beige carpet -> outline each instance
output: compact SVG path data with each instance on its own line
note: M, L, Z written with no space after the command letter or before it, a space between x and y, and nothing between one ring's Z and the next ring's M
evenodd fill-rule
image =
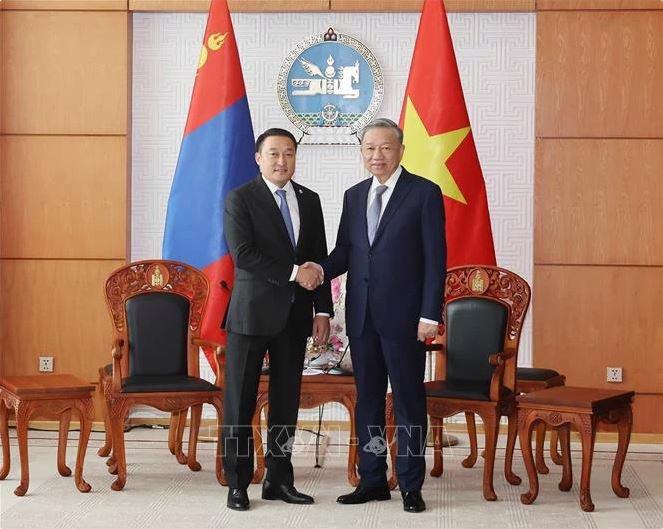
M100 443L100 434L95 434L89 448L84 476L94 489L88 494L77 493L72 477L64 478L57 474L54 434L42 432L30 432L31 485L27 495L19 499L12 494L18 480L18 462L16 442L12 436L12 469L6 480L0 483L0 525L1 529L98 528L128 529L225 528L409 528L565 528L663 529L663 446L633 445L624 470L624 483L632 490L630 499L616 498L610 489L611 445L598 445L593 467L592 492L597 511L590 514L580 511L577 499L580 454L574 451L574 488L568 494L557 490L561 469L551 464L551 473L540 478L540 494L534 506L521 505L518 497L526 488L526 478L518 488L508 485L502 476L503 451L499 451L495 486L499 501L486 503L481 496L482 461L473 469L463 469L459 464L467 449L467 442L447 453L443 478L426 478L423 494L429 508L424 514L403 513L399 492L388 502L374 502L359 506L342 506L335 503L336 496L351 490L346 480L347 451L340 443L344 434L332 435L327 447L323 468L315 469L311 437L303 432L296 446L295 466L297 487L302 491L314 495L317 504L310 506L294 506L261 500L259 485L250 486L251 511L239 514L225 507L226 490L217 484L213 471L213 444L202 444L199 453L203 469L197 474L178 464L166 449L166 431L135 430L127 434L128 481L124 492L110 491L110 485L114 478L107 473L103 459L95 455ZM515 470L524 479L525 472L517 451ZM75 450L70 446L67 463L73 468Z

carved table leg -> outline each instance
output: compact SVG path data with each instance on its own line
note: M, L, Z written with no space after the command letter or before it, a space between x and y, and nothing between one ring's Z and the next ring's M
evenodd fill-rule
M580 491L580 503L583 511L590 512L594 511L594 505L592 501L590 489L591 474L596 428L596 420L594 416L590 414L578 414L576 417L576 425L581 436L583 457L582 458L582 465Z
M537 421L536 412L530 410L524 409L518 411L518 430L521 449L529 480L529 492L521 494L521 502L524 504L532 504L537 498L539 489L538 476L534 461L532 450L532 430L534 422Z
M434 464L429 474L433 477L438 477L442 475L444 470L443 455L443 421L436 417L430 416L430 422L433 439L433 452Z
M4 480L8 474L10 469L10 452L8 428L8 410L3 400L0 397L0 436L2 444L2 467L0 470L0 480Z
M470 454L461 463L464 468L471 468L476 464L478 452L475 414L470 412L465 412L465 414L467 429L470 445ZM441 436L439 441L442 442Z
M617 425L619 435L617 452L614 461L611 480L613 492L619 497L625 498L629 496L630 490L622 485L621 480L621 476L630 440L632 425L632 410L629 403L622 410Z
M189 442L187 460L189 468L193 471L199 471L201 467L200 463L196 460L197 444L202 412L202 404L198 404L191 407L191 418L189 436Z
M497 440L499 432L499 421L500 417L495 410L490 413L482 415L482 419L484 423L485 433L485 456L483 482L483 492L484 498L488 501L497 501L497 496L494 490L493 480Z
M565 424L558 429L560 430L553 430L559 433L559 439L561 443L561 453L562 477L558 485L559 491L569 491L572 487L573 482L571 458L570 447L570 424Z
M27 434L28 436L28 423L32 410L32 403L23 401L17 403L15 407L16 427L19 449L19 454L21 469L21 477L19 486L14 490L14 494L18 496L24 496L28 489L29 485L29 472L28 449Z
M504 470L506 481L512 485L519 485L521 482L521 478L514 473L512 469L513 456L517 434L517 412L514 410L508 417L508 425L507 442L505 458L505 465Z
M93 402L91 398L82 399L77 402L77 407L80 419L80 434L76 460L75 475L75 482L77 487L80 492L86 493L90 491L91 487L83 478L83 473L84 461L94 416L94 409Z
M541 421L535 428L536 438L535 444L536 448L535 458L537 471L541 474L549 474L549 469L546 464L544 458L544 446L546 434L547 426L545 422Z
M72 411L71 408L62 412L59 419L59 433L58 440L57 465L59 474L66 477L71 475L72 471L66 464L66 452L68 437L68 431L69 429Z
M557 465L563 465L562 456L558 450L558 438L559 432L555 429L551 429L551 437L549 451L550 449L550 456L553 462Z
M353 398L346 397L344 404L348 410L350 419L349 449L348 460L348 468L347 472L348 476L348 480L351 486L358 486L360 481L357 471L359 461L358 444L359 443L356 430L356 423L355 414L356 400ZM396 471L394 467L393 472L394 477L391 481L390 485L395 487L396 477Z

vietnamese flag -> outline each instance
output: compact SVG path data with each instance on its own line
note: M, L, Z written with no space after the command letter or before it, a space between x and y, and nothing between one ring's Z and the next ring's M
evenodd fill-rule
M226 195L232 189L254 178L259 173L254 156L254 136L235 36L226 0L212 0L210 8L186 125L169 198L162 253L164 258L182 261L202 270L210 281L210 293L201 328L201 338L225 344L225 333L219 328L229 300L234 276L234 267L225 241L223 229L223 208ZM210 350L204 352L214 369L214 357Z
M414 50L400 121L404 134L405 151L402 163L407 170L436 182L442 190L446 219L447 267L476 264L495 265L496 261L484 180L471 130L443 0L425 0Z

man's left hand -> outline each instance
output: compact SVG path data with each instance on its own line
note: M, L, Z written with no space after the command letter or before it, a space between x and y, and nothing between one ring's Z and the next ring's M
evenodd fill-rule
M313 319L312 336L315 344L319 345L327 343L330 333L330 318L327 316L318 315Z
M434 339L437 333L438 325L436 324L428 323L420 321L418 325L418 329L417 336L418 341L424 342L428 339Z

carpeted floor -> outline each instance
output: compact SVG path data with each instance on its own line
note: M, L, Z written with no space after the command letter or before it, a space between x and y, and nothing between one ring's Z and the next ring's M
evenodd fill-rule
M344 433L333 434L326 444L323 467L316 469L312 437L304 431L299 437L294 458L297 488L315 496L316 505L296 506L260 500L260 485L250 486L251 510L242 514L225 508L226 490L217 484L213 470L214 444L202 444L198 455L204 469L195 473L178 464L166 448L166 430L134 430L127 434L128 481L124 492L114 492L109 487L114 478L107 473L105 460L95 455L102 437L94 433L87 454L84 476L94 489L88 494L81 494L75 488L73 477L64 478L57 475L55 434L48 432L30 432L30 489L24 498L15 497L13 491L18 482L19 465L15 438L11 438L12 468L6 480L0 483L0 528L5 529L96 529L139 529L284 528L463 528L565 528L663 529L663 445L632 445L624 470L623 481L632 491L629 499L619 499L612 493L610 485L613 445L597 444L592 477L592 495L597 510L592 514L581 512L577 501L580 454L574 444L574 486L571 492L561 492L556 488L562 471L550 462L551 473L540 477L540 493L535 505L521 505L519 495L526 490L526 475L518 451L515 460L515 470L524 480L519 487L510 486L502 477L503 449L498 452L495 487L499 500L491 503L483 500L481 492L482 460L472 469L461 468L460 461L467 451L467 441L461 437L461 446L446 451L444 475L440 478L427 477L423 492L428 508L423 514L403 513L398 490L390 501L374 502L358 506L342 506L335 503L336 496L351 491L346 479L347 450L342 444ZM75 442L69 441L68 464L74 469Z

